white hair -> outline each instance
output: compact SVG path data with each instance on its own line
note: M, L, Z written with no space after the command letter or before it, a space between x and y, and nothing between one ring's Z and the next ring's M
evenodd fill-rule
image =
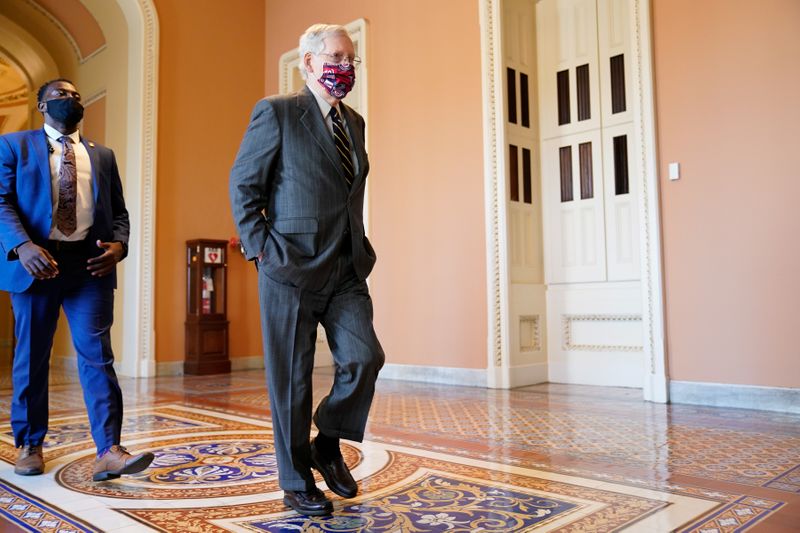
M345 27L340 25L326 24L314 24L306 29L299 39L299 53L300 61L298 68L303 79L307 79L307 73L305 68L304 59L306 53L318 54L324 51L325 45L324 40L333 35L343 35L349 37L349 33Z

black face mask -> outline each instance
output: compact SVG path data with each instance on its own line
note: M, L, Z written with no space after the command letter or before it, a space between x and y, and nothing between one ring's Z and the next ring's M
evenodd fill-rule
M72 127L77 125L82 120L84 112L84 108L81 103L73 98L62 98L60 99L53 99L46 101L46 111L51 117L67 126Z

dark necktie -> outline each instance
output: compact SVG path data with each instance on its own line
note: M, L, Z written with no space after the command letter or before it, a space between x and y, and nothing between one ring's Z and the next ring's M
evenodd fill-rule
M348 186L351 186L354 178L354 170L351 158L351 152L350 143L338 112L335 107L331 107L330 114L333 125L334 141L341 160L342 167Z
M56 214L56 226L59 231L66 236L70 236L75 232L77 225L76 205L77 191L77 173L75 155L72 145L72 140L67 136L62 136L59 140L62 145L62 152L58 175L58 187L59 191L58 204Z

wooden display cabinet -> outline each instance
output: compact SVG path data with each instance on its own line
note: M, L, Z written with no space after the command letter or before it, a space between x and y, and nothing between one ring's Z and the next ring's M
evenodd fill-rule
M227 241L219 240L198 239L186 241L187 275L187 306L185 326L185 352L184 373L198 375L229 373L231 366L228 351L228 326L226 303L227 279Z

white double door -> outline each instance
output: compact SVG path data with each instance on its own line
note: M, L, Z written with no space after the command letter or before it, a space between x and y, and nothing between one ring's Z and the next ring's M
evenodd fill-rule
M634 145L636 93L631 82L631 0L503 0L503 14L507 155L511 340L511 366L515 375L527 371L539 381L642 387L645 374L643 345L639 207L641 175Z
M550 381L560 382L642 387L644 372L638 207L640 174L632 145L634 128L634 92L631 86L631 0L543 0L537 3L537 28L544 247L548 327L548 372Z

